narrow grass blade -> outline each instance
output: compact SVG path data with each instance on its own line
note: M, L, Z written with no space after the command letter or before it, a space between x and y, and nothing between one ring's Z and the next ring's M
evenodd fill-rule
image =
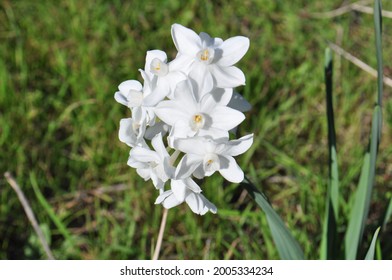
M328 186L326 198L326 207L323 225L323 231L321 244L320 259L332 259L337 258L337 254L336 249L338 248L337 244L337 227L338 211L339 189L338 168L336 146L336 137L334 121L333 102L332 94L333 90L333 63L330 49L327 48L325 55L325 73L326 95L327 118L328 126L328 136L329 158L329 171Z
M377 65L377 69L378 75L377 79L378 83L378 88L377 103L381 108L382 106L383 84L383 70L382 47L382 9L381 2L380 0L376 0L374 4L374 15L375 37L376 47Z
M355 194L354 205L351 211L349 223L345 238L346 259L356 259L358 247L361 242L365 224L369 210L370 200L374 182L377 151L378 147L379 123L381 116L381 110L379 106L376 106L373 114L372 123L372 127L370 143L368 152L365 155L360 178L358 188Z
M374 260L374 256L376 247L376 243L377 239L380 229L380 227L378 227L373 236L372 241L369 248L367 253L365 257L365 260Z
M390 220L392 215L392 196L390 200L389 201L389 202L386 212L385 212L382 224L383 227L385 227Z
M378 67L378 91L376 104L373 112L371 133L369 147L365 156L360 178L360 181L355 196L354 205L351 211L349 223L345 238L346 259L356 259L357 255L358 247L361 242L366 220L368 213L370 204L370 200L374 182L377 155L379 143L381 138L382 116L382 106L383 85L382 76L383 78L382 63L381 26L382 22L381 11L381 0L376 0L374 7L374 18L376 45L376 51Z
M291 234L278 214L274 210L267 200L264 194L262 193L246 178L241 185L247 190L250 195L262 209L266 215L267 219L271 232L273 238L281 259L292 260L303 260L304 256L303 252L298 243Z
M69 232L66 227L58 217L50 205L45 198L40 190L35 176L34 173L30 173L30 180L35 194L40 204L44 209L53 222L56 226L59 231L67 241L72 243L72 236Z

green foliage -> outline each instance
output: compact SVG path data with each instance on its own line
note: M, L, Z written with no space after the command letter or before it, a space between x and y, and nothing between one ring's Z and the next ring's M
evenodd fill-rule
M376 160L378 152L379 144L381 140L382 124L382 113L383 77L382 63L381 26L381 2L376 0L374 8L374 18L377 64L378 73L377 84L378 92L372 118L372 122L369 146L365 155L360 178L358 188L355 194L354 204L351 211L349 223L345 238L346 259L357 259L357 251L361 242L369 210L373 187L375 181L376 167ZM370 253L367 254L367 259Z
M325 58L325 73L326 95L328 131L329 164L328 188L326 198L326 207L323 228L323 233L321 243L320 259L334 259L338 251L337 230L337 226L339 206L339 181L338 168L335 125L333 107L333 68L332 57L330 49L326 49Z
M376 243L377 239L380 229L380 226L375 232L373 236L371 244L367 253L365 257L365 260L374 260L374 255L376 247Z
M243 184L243 185L251 196L262 209L266 215L269 227L281 259L290 260L303 260L304 258L303 252L298 243L294 238L287 227L285 225L283 221L279 216L274 210L267 200L264 194L259 191L247 178Z

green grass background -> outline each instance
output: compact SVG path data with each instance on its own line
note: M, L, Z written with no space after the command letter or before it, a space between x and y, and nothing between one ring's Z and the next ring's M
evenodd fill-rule
M252 148L238 159L248 176L262 189L301 245L307 258L317 259L322 229L328 173L328 154L324 80L324 52L328 40L336 43L374 68L376 64L372 15L353 12L331 19L311 18L310 13L332 10L349 1L336 0L320 1L246 1L148 1L144 0L128 1L51 1L3 0L0 4L0 173L11 171L26 195L49 241L56 259L151 259L159 228L162 207L153 205L157 194L151 182L146 183L126 164L129 148L118 140L119 120L131 116L128 109L115 102L113 96L119 83L128 79L141 79L137 69L143 68L146 50L161 49L172 59L177 54L170 35L170 28L173 23L180 23L198 32L202 31L224 39L238 35L250 37L250 49L238 65L246 75L247 85L238 89L254 107L238 130L240 136L253 132L256 137ZM264 214L238 185L225 182L217 175L207 179L202 186L205 194L218 208L218 215L195 216L185 204L170 210L161 255L161 259L277 259L278 254L271 237ZM357 185L363 155L367 145L376 90L376 80L344 59L334 54L334 98L339 168L341 183L341 217L338 228L342 241L352 203L350 198ZM2 175L0 181L0 259L39 259L45 256L16 196ZM377 163L375 187L361 255L365 255L367 247L392 194L392 109L391 88L385 86L383 135ZM392 19L384 18L383 26L384 66L385 75L392 77L392 35ZM392 227L390 222L380 233L382 259L392 259ZM383 9L392 10L392 2L383 1ZM43 194L45 201L37 194L37 189Z

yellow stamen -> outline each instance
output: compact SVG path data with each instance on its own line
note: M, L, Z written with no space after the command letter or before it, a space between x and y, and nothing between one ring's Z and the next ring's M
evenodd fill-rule
M209 58L209 53L207 49L205 49L201 55L200 58L202 61L207 61Z
M197 114L197 115L194 116L194 122L199 123L202 121L202 116Z

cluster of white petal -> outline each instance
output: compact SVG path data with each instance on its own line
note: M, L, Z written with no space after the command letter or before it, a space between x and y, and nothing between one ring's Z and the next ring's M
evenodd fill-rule
M155 203L169 209L186 201L193 212L202 215L209 211L216 214L217 208L202 193L201 189L193 178L201 179L218 172L229 182L240 183L245 175L233 157L246 152L253 143L253 134L247 135L236 140L230 140L229 135L245 118L244 112L250 109L250 104L239 94L234 91L235 87L245 84L245 77L242 71L233 65L243 57L249 48L249 39L242 36L233 37L224 41L219 38L212 38L206 33L197 34L190 29L178 24L173 24L171 32L174 43L178 51L176 58L168 63L166 53L159 50L152 50L147 52L144 70L139 70L144 81L143 86L139 81L131 80L122 82L114 96L116 101L128 107L132 113L132 117L120 120L119 139L131 147L128 163L145 180L151 180L159 193Z

